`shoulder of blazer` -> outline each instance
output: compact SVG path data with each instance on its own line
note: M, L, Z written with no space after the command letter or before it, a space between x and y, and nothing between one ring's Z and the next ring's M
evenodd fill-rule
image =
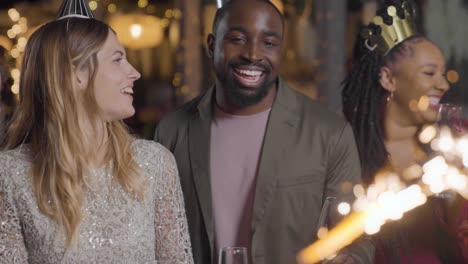
M172 151L177 141L183 139L186 135L190 120L191 120L199 114L199 107L200 103L210 89L197 97L186 103L173 112L166 115L158 124L155 131L154 140L160 143Z
M298 116L301 121L302 125L328 130L331 132L336 131L340 131L346 126L347 122L343 116L328 109L324 106L318 102L292 89L286 85L283 89L287 89L286 93L288 94L289 102L282 101L281 104L288 104L290 103L294 105L293 107L289 106L285 106L294 111L294 114Z
M159 123L157 127L159 130L170 133L172 131L166 131L169 130L177 129L182 127L184 123L188 122L193 116L197 114L198 110L197 108L199 103L205 94L202 94L188 102L184 104L174 111L166 115Z

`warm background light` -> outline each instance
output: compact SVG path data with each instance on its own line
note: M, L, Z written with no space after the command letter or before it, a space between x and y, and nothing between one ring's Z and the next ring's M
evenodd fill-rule
M11 20L15 22L19 20L20 16L19 12L15 9L14 10L13 8L8 10L8 14Z
M141 38L140 37L142 32L142 28L140 24L133 24L130 26L130 30L131 36L135 39Z
M112 3L108 5L107 8L109 13L115 13L117 10L117 6L114 4Z
M95 1L90 1L89 4L90 9L92 10L96 10L98 6L98 3Z
M449 70L447 73L447 79L450 83L454 84L452 83L457 83L459 80L459 76L458 72L457 72L454 70Z
M144 8L148 6L148 1L146 0L139 0L138 3L138 7L140 8Z
M129 14L127 15L120 15L112 16L109 21L110 26L116 31L117 35L123 46L132 49L139 49L155 47L161 43L163 39L163 32L160 19L154 16L138 14Z

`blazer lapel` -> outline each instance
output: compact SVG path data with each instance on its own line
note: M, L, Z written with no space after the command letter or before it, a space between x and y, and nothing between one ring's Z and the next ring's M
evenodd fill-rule
M200 101L198 107L198 111L194 118L190 120L189 127L188 136L190 160L193 178L199 201L205 226L207 231L210 244L211 252L214 250L214 226L212 214L211 188L210 173L210 158L209 154L210 146L210 139L212 112L212 103L213 88L210 88Z
M282 159L286 156L287 142L284 138L292 135L292 131L296 126L299 119L296 109L296 100L295 95L280 78L278 82L278 89L274 104L273 104L268 123L258 169L256 188L252 219L252 229L253 233L264 217L266 208L272 197L275 190L279 168Z

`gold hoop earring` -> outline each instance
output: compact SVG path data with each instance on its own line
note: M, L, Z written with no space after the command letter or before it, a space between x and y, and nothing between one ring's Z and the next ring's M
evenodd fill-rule
M387 95L386 101L387 99L387 104L393 99L393 95L394 95L392 91L388 97Z

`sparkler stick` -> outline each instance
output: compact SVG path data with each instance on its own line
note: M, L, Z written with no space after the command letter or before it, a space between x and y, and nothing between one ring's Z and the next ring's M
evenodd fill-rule
M366 218L366 214L364 213L355 212L341 222L327 234L325 239L322 239L311 245L299 253L298 258L298 263L316 263L337 252L344 247L348 245L363 234L364 230L364 222Z

